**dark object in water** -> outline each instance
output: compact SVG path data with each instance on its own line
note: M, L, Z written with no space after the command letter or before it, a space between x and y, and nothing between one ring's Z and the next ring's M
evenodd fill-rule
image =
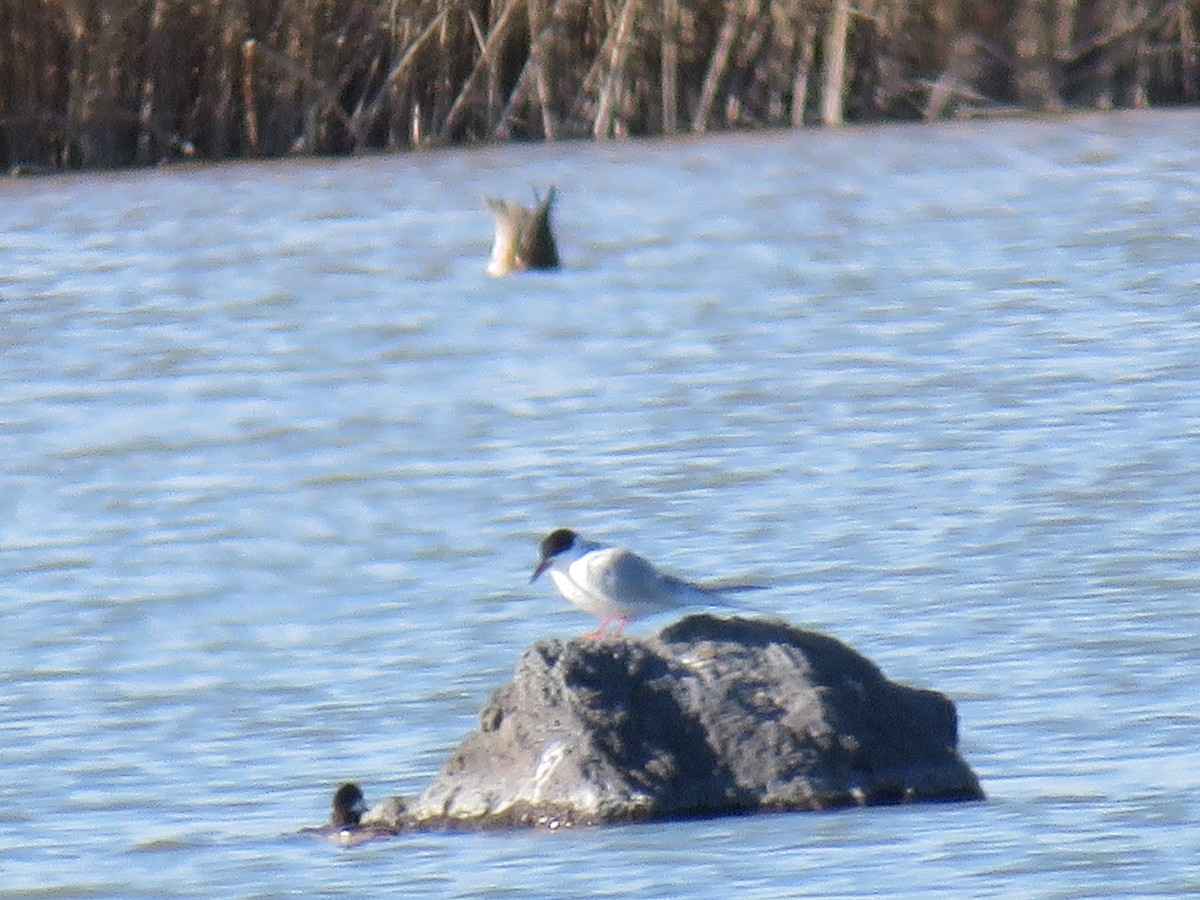
M302 829L301 833L321 835L341 843L357 843L372 836L372 831L362 828L361 819L368 809L363 793L356 783L343 783L334 794L329 822L323 826Z
M307 835L318 835L340 845L350 846L389 836L398 832L400 823L407 820L405 800L399 797L389 797L369 809L362 791L358 785L352 782L342 783L334 794L329 822L322 826L302 828L299 833Z
M528 207L498 198L489 197L484 199L495 218L495 236L487 271L490 276L501 276L519 271L556 269L561 266L550 220L551 207L556 195L556 189L552 186L544 199L538 199L535 206Z

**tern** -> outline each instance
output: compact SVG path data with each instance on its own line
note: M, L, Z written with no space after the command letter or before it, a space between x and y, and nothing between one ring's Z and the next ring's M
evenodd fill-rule
M531 583L547 571L560 594L577 607L601 619L599 627L585 636L591 638L603 636L608 625L615 620L617 624L612 636L619 636L630 619L684 607L727 603L724 593L758 589L759 585L703 586L662 573L652 564L632 551L587 540L570 529L560 528L547 535L540 544L541 557L530 579Z

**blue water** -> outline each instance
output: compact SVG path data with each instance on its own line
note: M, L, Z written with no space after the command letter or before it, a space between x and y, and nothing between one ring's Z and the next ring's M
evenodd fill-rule
M316 162L283 162L0 181L0 897L511 896L1172 896L1200 891L1200 447L1200 113L1174 111L1011 122L858 128L637 143L527 146ZM294 833L324 820L337 782L358 779L371 799L421 791L532 640L583 633L595 624L528 577L541 534L560 525L626 545L686 577L765 581L753 609L837 636L877 662L892 679L944 692L958 703L962 752L982 780L988 801L548 832L418 836L342 849ZM483 195L525 197L555 182L564 272L496 280L484 276L491 227Z

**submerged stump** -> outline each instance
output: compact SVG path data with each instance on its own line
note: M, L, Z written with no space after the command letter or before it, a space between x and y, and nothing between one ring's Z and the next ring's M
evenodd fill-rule
M399 830L426 827L588 824L774 810L815 810L841 806L983 798L978 779L958 753L956 707L943 695L890 682L872 662L834 639L776 622L697 615L683 619L651 639L542 640L524 651L512 682L496 690L481 712L479 729L464 740L426 791L406 806L393 803L391 819L381 805L363 820Z

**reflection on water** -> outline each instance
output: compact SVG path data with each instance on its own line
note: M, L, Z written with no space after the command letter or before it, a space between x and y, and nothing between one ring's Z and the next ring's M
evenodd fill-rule
M1189 867L1200 845L1195 772L1200 506L1200 321L1196 314L1200 184L1195 114L1178 112L602 145L569 145L43 179L0 184L0 468L7 514L0 519L4 660L0 896L210 896L260 884L343 897L381 884L451 894L671 893L685 872L700 894L775 897L799 884L816 897L897 889L984 894L1169 894L1197 888ZM879 662L891 677L941 690L958 700L964 753L983 779L989 803L633 827L564 835L423 836L338 854L286 835L323 819L332 786L353 777L373 796L419 791L532 639L583 632L591 624L528 576L539 534L560 524L623 542L690 575L762 579L761 610L838 636ZM491 224L481 197L559 184L562 273L494 280L484 274Z

